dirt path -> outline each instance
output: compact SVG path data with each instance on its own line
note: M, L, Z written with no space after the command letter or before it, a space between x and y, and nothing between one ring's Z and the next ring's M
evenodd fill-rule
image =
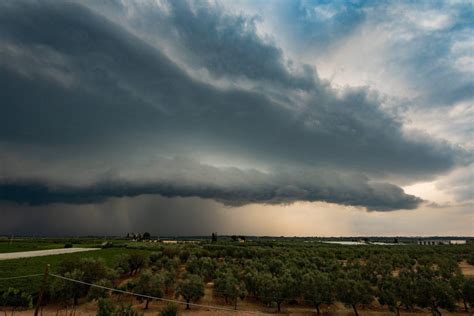
M8 253L0 253L0 260L7 260L12 259L25 258L41 256L64 254L80 252L89 251L99 250L101 248L64 248L60 249L39 250L35 251L16 252Z
M462 261L459 265L461 269L463 274L466 276L470 277L474 277L474 266L469 264L465 261Z

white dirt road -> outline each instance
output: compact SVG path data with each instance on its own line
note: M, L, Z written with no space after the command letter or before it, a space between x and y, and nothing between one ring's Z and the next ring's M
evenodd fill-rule
M0 253L0 260L5 260L23 258L35 257L40 256L44 256L64 254L80 252L99 250L101 248L63 248L59 249L40 250L34 251L17 252L9 253Z

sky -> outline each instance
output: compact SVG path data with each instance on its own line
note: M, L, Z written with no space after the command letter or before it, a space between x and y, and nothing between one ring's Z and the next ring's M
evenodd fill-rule
M90 1L1 1L0 7L0 235L123 235L129 232L148 231L155 235L190 235L229 234L289 236L382 236L474 235L474 23L472 1L249 1L119 0Z

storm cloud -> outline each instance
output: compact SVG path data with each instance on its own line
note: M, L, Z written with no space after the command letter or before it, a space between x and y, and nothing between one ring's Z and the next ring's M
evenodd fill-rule
M151 169L159 170L158 174L150 176L146 174L146 169L136 167L128 171L122 171L121 175L102 177L107 179L100 182L78 187L54 184L46 185L41 182L26 182L22 181L0 184L0 200L37 205L56 203L86 204L103 202L109 197L132 197L144 194L157 194L167 197L196 197L214 199L232 207L252 203L263 203L268 204L291 203L297 201L322 201L347 205L363 206L370 210L388 211L399 209L414 209L423 201L411 195L407 195L397 186L385 183L369 183L367 178L359 175L340 175L325 171L280 170L269 174L253 170L242 170L235 168L216 168L185 159L163 159L159 161L154 161Z
M147 194L156 194L168 197L197 197L214 200L234 206L252 203L274 204L301 201L320 201L364 207L369 210L386 211L417 208L422 202L420 198L404 193L401 184L430 179L472 162L472 153L463 147L434 137L422 131L405 129L403 119L384 110L384 97L366 88L334 88L318 76L315 67L291 61L275 43L258 35L253 16L234 16L205 2L170 1L148 8L137 3L100 5L89 3L46 1L17 1L0 3L0 144L1 148L0 200L37 205L58 203L81 204L102 203L112 197L131 197ZM133 9L138 18L125 22L117 17ZM134 163L142 157L153 157L148 164ZM10 157L22 157L20 163ZM208 75L198 76L203 69Z

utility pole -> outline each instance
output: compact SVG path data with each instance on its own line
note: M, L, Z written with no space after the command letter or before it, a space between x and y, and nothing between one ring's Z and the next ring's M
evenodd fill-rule
M48 281L49 269L50 265L48 264L46 264L42 283L39 294L35 310L34 316L38 316L39 311L41 307L42 302L43 294L46 288L47 282Z

